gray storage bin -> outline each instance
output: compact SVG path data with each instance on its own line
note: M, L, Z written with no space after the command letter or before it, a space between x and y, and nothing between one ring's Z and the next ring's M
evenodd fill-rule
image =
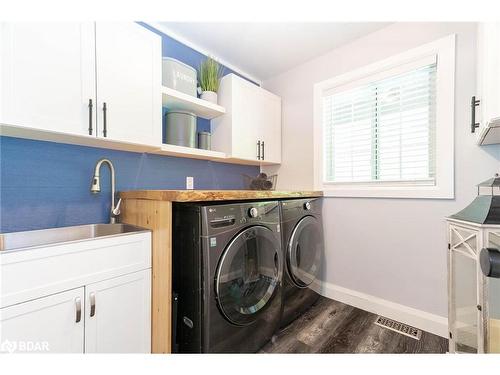
M198 135L198 148L206 150L211 150L211 133L207 132L199 132Z
M197 72L194 68L175 59L168 57L163 57L162 66L162 85L187 94L192 96L197 97Z
M181 111L171 111L166 113L166 143L175 145L196 148L196 123L197 117L192 113Z

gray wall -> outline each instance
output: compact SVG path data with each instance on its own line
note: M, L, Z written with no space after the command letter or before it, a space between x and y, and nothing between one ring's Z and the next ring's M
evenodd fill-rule
M324 211L324 222L326 237L326 260L324 265L323 280L329 283L441 316L447 316L447 301L446 230L444 217L461 209L473 199L476 193L475 185L500 171L500 146L477 147L475 143L475 136L470 133L470 97L475 94L476 76L475 62L476 23L396 23L319 57L265 82L262 86L283 97L283 164L276 168L268 168L268 172L278 171L278 189L309 189L313 187L313 84L451 34L457 34L455 105L455 200L348 198L325 198Z

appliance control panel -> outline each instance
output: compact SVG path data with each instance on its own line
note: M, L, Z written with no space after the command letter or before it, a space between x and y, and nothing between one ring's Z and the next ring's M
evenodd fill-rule
M214 229L217 233L219 227L221 231L227 230L229 226L240 225L245 225L265 223L269 224L274 223L279 224L279 202L249 202L247 203L240 203L216 205L205 206L204 209L207 224L213 233Z

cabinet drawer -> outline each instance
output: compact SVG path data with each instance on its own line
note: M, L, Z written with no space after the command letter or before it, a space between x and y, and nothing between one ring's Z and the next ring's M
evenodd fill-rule
M4 307L18 303L75 288L91 283L146 269L151 267L151 232L136 234L47 246L16 251L0 254L0 270L1 284L0 307Z

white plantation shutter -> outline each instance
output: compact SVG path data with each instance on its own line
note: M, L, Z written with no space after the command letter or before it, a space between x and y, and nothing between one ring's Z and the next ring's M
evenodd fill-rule
M418 62L377 74L326 92L323 97L324 165L324 182L391 182L426 181L432 183L435 177L436 76L436 58L432 57Z

